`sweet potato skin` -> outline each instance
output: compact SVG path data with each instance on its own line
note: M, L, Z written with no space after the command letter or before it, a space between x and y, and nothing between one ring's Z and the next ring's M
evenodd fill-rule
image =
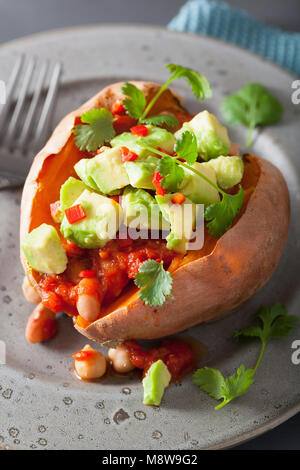
M116 344L126 339L153 339L176 333L197 324L218 318L238 306L250 297L268 281L277 266L288 233L289 219L289 196L285 181L279 170L269 162L257 157L250 156L260 169L260 175L255 189L248 203L245 211L238 221L224 236L219 239L211 253L180 266L173 273L173 294L162 307L153 308L142 303L136 291L122 304L102 318L84 328L75 325L78 331L90 339L106 345ZM49 204L58 198L59 188L68 176L74 174L73 165L81 157L70 135L75 121L83 112L96 106L102 106L110 109L114 101L120 97L120 84L114 84L101 92L80 108L67 116L58 126L44 148L35 159L24 187L21 210L21 239L30 231L43 222L54 224L49 213ZM156 104L153 114L164 111L187 113L181 106L178 97L169 92ZM133 82L142 90L149 101L159 85L142 82ZM24 269L32 285L37 288L38 273L32 271L21 253Z

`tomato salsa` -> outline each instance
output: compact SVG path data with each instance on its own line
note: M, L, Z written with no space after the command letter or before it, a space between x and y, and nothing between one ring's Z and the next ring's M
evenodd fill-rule
M144 351L141 345L136 340L129 340L124 343L129 352L131 362L136 367L143 370L144 377L152 364L160 359L165 363L172 377L172 381L174 382L178 381L181 377L192 369L194 365L193 353L188 344L181 340L177 339L167 339L162 341L159 347Z

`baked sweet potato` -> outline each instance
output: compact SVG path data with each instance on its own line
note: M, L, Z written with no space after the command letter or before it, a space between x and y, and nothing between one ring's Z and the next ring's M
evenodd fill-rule
M188 252L185 256L175 256L169 268L173 278L173 288L172 295L162 307L145 306L138 296L138 289L133 285L126 289L117 300L105 308L102 318L85 327L75 325L78 331L89 338L103 344L117 343L126 339L148 339L161 337L175 333L202 322L214 319L235 308L251 296L270 278L278 263L287 235L289 223L289 195L283 176L277 168L267 161L252 155L248 155L244 157L245 169L242 185L244 189L248 190L241 213L231 229L217 240L206 234L204 247L200 250ZM24 187L21 209L21 240L32 230L42 223L55 225L50 214L49 205L59 198L60 187L69 176L75 176L74 165L82 156L75 144L72 129L79 120L82 113L95 107L104 107L111 110L113 103L122 96L120 91L121 83L117 83L106 88L91 99L80 108L71 113L62 120L45 146L35 158ZM160 97L151 111L152 115L167 112L181 116L183 121L192 118L182 106L180 98L170 90L166 90ZM21 251L21 259L30 284L39 292L40 274L30 268ZM143 91L148 102L160 86L155 83L132 82Z

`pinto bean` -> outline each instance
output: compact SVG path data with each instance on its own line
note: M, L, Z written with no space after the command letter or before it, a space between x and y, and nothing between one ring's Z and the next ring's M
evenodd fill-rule
M124 345L121 344L115 348L110 348L108 352L108 356L112 363L113 367L115 371L121 373L125 373L129 372L135 368L135 366L131 363L129 353L127 349Z
M93 322L94 321L99 317L100 313L100 303L98 299L94 296L89 294L80 294L78 297L77 304L77 308L79 315L87 321L89 322Z
M43 342L48 340L52 338L56 334L57 328L57 323L55 319L55 313L46 308L41 302L35 308L29 318L26 326L25 335L28 342L33 343Z
M26 275L23 280L22 289L25 297L27 301L36 304L38 304L41 300L40 296L34 288L33 288L28 279Z
M104 355L87 344L83 349L83 350L76 353L73 356L75 360L74 366L77 374L84 380L90 380L102 377L105 374L107 366L106 359ZM84 352L91 353L86 355L87 357L85 358ZM79 360L75 358L79 355Z

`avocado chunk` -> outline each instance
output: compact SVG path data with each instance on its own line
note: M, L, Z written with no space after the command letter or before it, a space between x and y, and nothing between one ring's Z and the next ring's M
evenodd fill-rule
M218 186L224 189L228 189L239 183L242 179L244 170L244 164L242 158L239 156L232 156L228 157L220 156L217 158L201 164L203 167L206 166L214 169L216 175Z
M75 178L71 177L69 177L66 181L61 187L60 192L60 206L62 211L71 206L84 190L89 189L83 182Z
M144 158L150 155L152 152L144 148L139 142L152 147L157 148L159 147L169 153L173 153L174 149L175 142L175 138L173 134L164 129L153 126L147 126L149 130L147 136L144 137L135 135L130 132L125 132L113 138L110 143L112 147L121 146L125 146L131 151L137 154L140 158Z
M193 202L196 204L202 204L207 205L221 201L218 191L211 185L198 175L191 170L185 169L185 176L180 188L180 191ZM215 172L212 168L207 166L203 163L196 162L193 167L209 179L215 184L217 184L217 181Z
M66 252L62 245L58 234L56 230L53 226L44 223L30 232L23 240L21 244L24 255L30 266L36 271L47 274L60 274L66 270L68 260L67 259Z
M171 226L171 230L166 239L167 241L167 248L175 251L184 255L187 251L188 243L196 226L197 216L200 209L190 199L186 198L182 204L173 204L172 200L175 194L167 194L164 196L156 196L156 199L162 212L163 216Z
M119 148L107 148L101 153L89 161L87 165L87 175L93 180L99 191L105 194L108 194L126 186L129 184L128 176L122 161L121 152Z
M166 388L169 384L171 379L171 375L166 365L162 360L158 360L150 366L145 377L142 382L144 390L144 401L143 401L145 405L152 405L159 406L161 402L164 392Z
M153 156L148 156L148 157L130 162L126 162L124 165L127 172L131 187L154 190L155 188L152 182L154 172L159 162L159 159Z
M178 139L183 131L188 131L193 132L196 136L198 152L203 160L207 161L220 155L227 156L229 152L230 144L227 129L223 126L220 123L214 115L205 110L197 114L191 121L184 123L182 127L175 135Z
M69 223L65 214L60 229L64 237L83 248L102 248L110 240L114 238L122 221L122 210L119 204L111 198L86 190L76 200L73 205L81 204L86 213L87 217L73 224Z
M89 157L84 159L82 159L75 164L74 168L77 174L82 181L84 183L88 186L95 190L99 190L97 186L93 180L87 173L87 166L90 161Z
M122 198L121 203L124 213L124 221L125 225L131 228L161 230L159 229L170 230L170 224L163 218L158 204L153 196L151 196L146 190L135 188L129 186L125 188Z

